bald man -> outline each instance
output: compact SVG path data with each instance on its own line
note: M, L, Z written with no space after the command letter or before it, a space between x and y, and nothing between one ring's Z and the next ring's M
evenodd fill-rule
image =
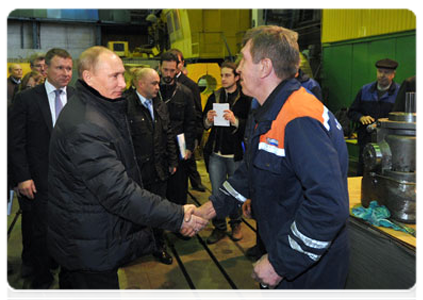
M21 66L18 64L11 64L9 67L9 71L10 75L7 80L7 96L8 108L11 103L15 93L16 92L21 81L23 75L23 71Z
M137 68L132 70L134 89L127 92L128 106L128 115L134 148L136 154L138 166L141 172L142 182L145 189L164 198L166 197L167 181L170 175L175 172L178 161L175 138L170 125L170 119L167 107L157 96L159 89L160 78L158 74L154 69L148 68ZM166 249L163 230L158 228L154 232L157 250L152 253L160 262L166 264L172 264L173 259Z

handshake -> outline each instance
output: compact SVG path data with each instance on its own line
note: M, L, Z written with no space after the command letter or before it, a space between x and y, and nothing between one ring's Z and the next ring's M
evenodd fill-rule
M183 206L184 210L184 218L180 230L180 232L182 235L191 237L195 235L207 225L209 220L216 216L216 213L213 206L211 200L199 207L195 207L197 206L191 204L187 204Z

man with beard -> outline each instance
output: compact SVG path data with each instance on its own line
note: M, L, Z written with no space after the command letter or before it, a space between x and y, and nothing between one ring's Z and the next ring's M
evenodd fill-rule
M195 149L200 145L203 133L204 132L202 118L202 108L200 92L198 85L183 72L185 63L184 58L182 52L178 49L171 49L169 51L175 54L178 58L178 71L176 77L177 82L182 84L189 88L192 94L195 106L196 118L196 128ZM187 168L187 174L192 187L195 191L205 192L205 188L202 183L200 174L198 173L195 157L193 154L186 164Z
M246 124L251 104L251 99L243 94L239 85L239 76L236 72L237 65L226 60L221 66L221 76L222 88L216 91L209 97L204 110L204 126L207 130L211 128L210 134L204 149L205 157L207 157L208 168L212 189L213 195L217 195L220 187L226 179L232 176L241 163L245 149L243 138ZM207 240L207 244L214 244L226 236L227 225L225 218L213 218L214 230ZM240 209L230 216L231 236L232 240L237 241L242 240L241 223L242 219ZM229 103L229 109L225 111L223 118L229 121L230 126L224 127L214 125L214 118L218 115L213 108L215 103Z
M179 148L178 154L180 159L176 172L169 178L167 190L167 199L175 203L184 205L187 201L188 180L186 166L187 161L191 156L193 152L195 144L196 129L195 126L196 118L194 102L190 90L185 86L177 82L175 78L178 71L177 65L178 61L178 57L174 54L168 51L161 55L160 64L161 79L160 88L160 94L162 99L167 106L169 112L171 127L176 137L183 133L186 147L185 153L182 153Z
M348 112L348 116L351 121L358 123L359 126L357 130L358 135L359 153L359 162L357 171L357 175L359 176L363 175L363 171L364 165L362 156L365 145L371 141L371 137L372 127L379 118L386 118L394 107L395 101L400 85L393 81L398 63L391 59L388 58L377 61L375 65L377 69L377 81L364 85L359 91Z

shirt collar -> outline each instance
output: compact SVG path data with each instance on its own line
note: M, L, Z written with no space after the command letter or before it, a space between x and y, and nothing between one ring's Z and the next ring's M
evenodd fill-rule
M143 96L137 91L136 92L136 93L138 96L142 104L145 106L145 102L148 100L151 101L152 104L152 102L151 99L148 99Z
M54 91L56 90L56 86L55 88L51 83L50 84L47 78L45 81L45 86L47 94L54 93ZM66 95L66 86L59 89L62 90L65 95Z

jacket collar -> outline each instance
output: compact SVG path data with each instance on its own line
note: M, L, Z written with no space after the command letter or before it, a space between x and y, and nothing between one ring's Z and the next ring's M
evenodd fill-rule
M388 94L391 95L395 93L396 89L396 85L394 81L392 81L391 85L388 90ZM377 92L377 81L375 81L370 88L370 92L372 93Z
M98 91L91 87L87 85L84 81L79 79L76 83L76 87L83 90L84 92L89 94L88 97L84 97L85 101L93 104L99 107L101 107L109 113L113 112L126 114L127 108L127 101L124 97L113 99L107 98L101 95Z
M267 121L271 121L275 120L280 110L286 101L289 96L295 91L302 87L299 81L295 79L288 79L281 82L272 92L266 100L263 105L257 108L253 113L254 117L257 122Z

